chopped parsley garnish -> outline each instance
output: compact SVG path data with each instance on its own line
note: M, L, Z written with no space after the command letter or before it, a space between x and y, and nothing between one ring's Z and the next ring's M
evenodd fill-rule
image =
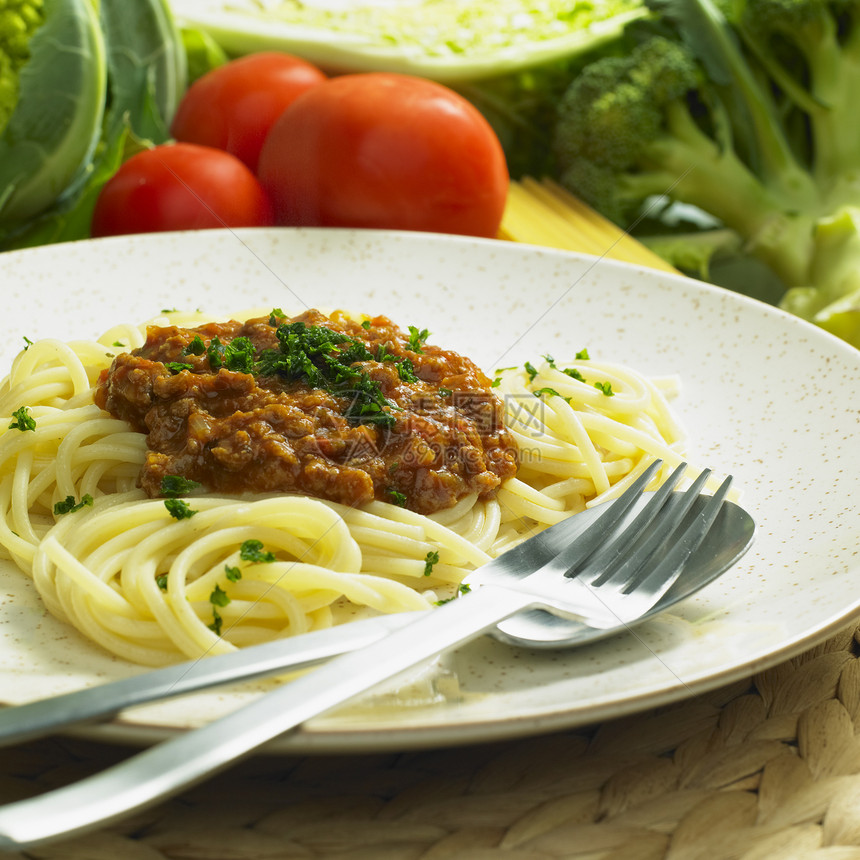
M457 594L453 597L440 600L435 602L437 606L443 605L455 599L461 595L469 593L472 590L468 583L462 583L458 588Z
M396 422L395 417L386 410L385 406L398 408L384 397L377 383L364 374L362 377L356 380L349 393L352 398L351 403L344 413L345 417L360 424L373 423L386 427L393 427Z
M166 590L168 586L168 573L164 573L156 576L156 583L160 590Z
M453 390L445 387L440 387L438 392L441 397L445 397L449 396L453 394Z
M36 421L30 413L28 407L23 406L13 412L11 416L14 420L9 424L8 429L16 429L22 431L35 431L36 425Z
M304 379L313 387L322 387L319 383L324 382L323 357L336 352L338 345L350 340L346 335L340 334L321 326L308 326L301 321L279 325L276 330L279 348L264 350L260 356L259 371L264 376L279 375L290 380Z
M216 584L209 597L209 601L212 606L213 616L213 623L207 626L217 635L221 635L223 624L223 620L218 610L219 607L223 608L232 602L230 597L225 590ZM242 578L241 570L237 567L225 565L225 571L227 578L230 582L235 582Z
M366 320L362 321L361 326L366 330L370 330L371 326L371 322L369 320Z
M194 365L183 362L168 362L164 365L170 373L175 375L185 370L192 370Z
M220 637L223 624L223 620L217 608L227 606L231 601L228 594L216 584L209 597L209 601L213 609L213 623L207 626Z
M407 498L405 494L393 488L388 488L386 492L389 497L392 504L402 507L406 507Z
M240 559L253 563L270 563L276 560L274 553L264 550L264 546L261 541L253 539L248 539L241 544L240 549Z
M537 398L544 394L554 396L562 396L559 392L554 389L550 387L544 387L533 392L533 393Z
M237 337L227 344L224 349L223 363L229 371L253 374L255 369L255 349L250 339L246 337Z
M268 325L274 327L278 326L281 322L287 318L285 313L279 308L274 308L270 313L268 321Z
M529 377L529 382L533 381L538 374L537 369L529 362L525 362L524 367Z
M311 387L324 390L335 396L348 397L351 401L344 413L345 417L358 423L373 423L391 428L397 421L390 411L398 407L384 396L378 383L362 370L353 366L360 362L377 360L364 343L322 326L309 326L302 321L280 325L277 330L279 348L264 350L260 356L257 368L260 374L266 376L277 375L289 380L303 381Z
M179 475L167 475L162 477L160 488L161 495L169 497L174 497L187 494L196 490L202 486L198 481L191 480Z
M164 500L164 505L171 517L177 520L189 519L195 515L198 511L192 509L188 503L182 499L172 498L168 498Z
M610 382L606 381L607 382L595 382L594 387L600 390L604 395L609 396L614 396L615 393L612 389Z
M407 343L407 347L412 351L418 353L423 353L423 346L430 334L427 329L420 330L414 326L409 326L410 336Z
M415 383L419 382L419 378L415 375L413 362L408 358L403 358L397 364L399 378L404 382ZM440 389L441 394L442 389Z
M590 357L587 348L585 348L577 352L575 356L576 360L590 360Z
M231 598L229 596L217 583L210 595L209 600L214 606L223 607L227 606L231 602Z
M198 334L189 342L183 350L183 355L203 355L206 351L206 347L205 343L199 334Z
M223 360L225 352L225 346L221 343L220 338L216 335L211 339L209 344L206 349L206 353L210 366L213 371L220 369L223 364Z
M556 366L554 358L549 354L542 356L546 362L551 368L555 368Z
M390 352L388 348L388 343L382 344L378 347L377 352L376 360L380 362L390 361L391 362L396 362L400 359L395 354Z
M410 358L404 357L400 357L390 351L387 343L379 346L377 350L376 360L380 362L389 362L397 365L398 375L402 381L412 383L418 382L419 380L414 371L414 365Z
M586 382L584 376L575 368L568 368L561 371L565 374L572 378L582 382Z
M213 606L213 623L207 625L209 629L213 631L217 636L221 636L221 634L223 623L223 619L215 606Z
M22 336L25 343L24 350L25 351L27 351L34 343L33 341L26 336Z
M501 376L497 376L492 380L491 385L491 387L494 388L499 387L502 381L502 377Z
M117 347L121 348L126 346L126 344L125 344L120 341L114 341L112 344L113 347Z
M439 553L436 551L429 551L424 559L425 563L423 575L426 576L430 576L432 572L434 565L439 562Z
M92 506L94 501L90 494L84 494L80 502L76 502L75 497L71 495L67 496L64 500L56 503L53 508L53 513L58 516L78 511L86 506Z

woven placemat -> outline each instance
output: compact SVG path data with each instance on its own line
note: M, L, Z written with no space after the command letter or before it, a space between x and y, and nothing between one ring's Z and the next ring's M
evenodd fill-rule
M853 626L808 652L748 680L673 706L571 732L463 748L379 755L254 758L178 797L98 832L4 857L68 860L396 860L659 860L860 860L860 628ZM54 738L0 751L0 803L20 799L86 776L129 755L129 749L80 740Z

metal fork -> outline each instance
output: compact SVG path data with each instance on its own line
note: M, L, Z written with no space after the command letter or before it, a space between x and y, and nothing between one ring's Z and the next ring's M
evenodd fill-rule
M523 568L524 548L529 542L541 546L552 539L549 529L469 576L474 592L454 600L367 647L338 658L214 722L149 749L101 773L64 788L0 808L0 850L16 850L83 831L131 813L214 774L280 734L368 690L444 650L469 641L520 610L537 607L598 626L634 619L650 609L674 582L716 518L728 490L730 478L702 505L693 506L708 475L703 473L686 492L671 492L687 467L682 464L630 522L618 527L661 464L655 462L629 489L567 547L529 576L489 585L488 570L505 569L508 555L516 559L514 573Z

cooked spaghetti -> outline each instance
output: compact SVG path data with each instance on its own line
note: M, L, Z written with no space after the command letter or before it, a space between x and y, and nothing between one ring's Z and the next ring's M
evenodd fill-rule
M382 317L352 319L344 314L287 319L279 312L237 315L238 323L217 324L199 314L170 313L147 327L119 326L93 342L37 341L18 354L0 392L0 552L31 576L49 612L127 661L156 666L342 623L360 614L420 610L455 595L466 573L542 528L617 494L657 457L668 471L681 461L684 436L667 403L677 381L648 379L626 367L594 361L583 352L566 362L547 357L485 377L470 361L425 343L426 332L403 333ZM340 354L342 364L374 382L375 405L358 414L348 384L327 388L321 413L305 411L306 420L321 415L326 428L339 425L343 437L312 428L295 438L326 440L306 463L299 456L285 483L254 485L263 451L278 441L255 419L230 425L250 402L234 398L217 414L203 411L189 391L218 388L206 351L241 337L253 365L229 372L238 377L269 366L272 378L262 381L262 417L293 407L278 398L293 393L304 403L317 390L315 370L266 364L295 322L322 326L364 344L371 353L344 354L346 340L311 357L318 370ZM224 419L242 441L257 435L264 443L250 454L217 462L218 432L194 441L187 428ZM305 463L318 470L321 459L327 469L365 470L355 493L295 479ZM369 449L352 446L348 458L340 441L356 431L369 441ZM477 430L466 419L497 411L502 420ZM119 371L135 374L139 384L120 397ZM409 384L393 371L409 360ZM247 326L268 327L255 343ZM414 465L439 465L437 478ZM424 404L408 416L408 399ZM143 407L133 412L128 404L138 396ZM459 411L453 407L456 391L463 395ZM421 497L426 480L435 490ZM154 424L154 409L167 424ZM350 418L341 427L335 412Z

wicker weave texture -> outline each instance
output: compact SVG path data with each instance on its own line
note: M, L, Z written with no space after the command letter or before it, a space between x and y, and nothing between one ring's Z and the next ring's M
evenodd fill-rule
M574 732L472 747L398 754L251 759L187 793L98 832L6 857L68 860L472 860L860 860L860 630L852 627L812 650L754 678L677 705ZM0 760L0 801L9 802L73 781L123 758L129 750L77 740L51 739L3 751Z

